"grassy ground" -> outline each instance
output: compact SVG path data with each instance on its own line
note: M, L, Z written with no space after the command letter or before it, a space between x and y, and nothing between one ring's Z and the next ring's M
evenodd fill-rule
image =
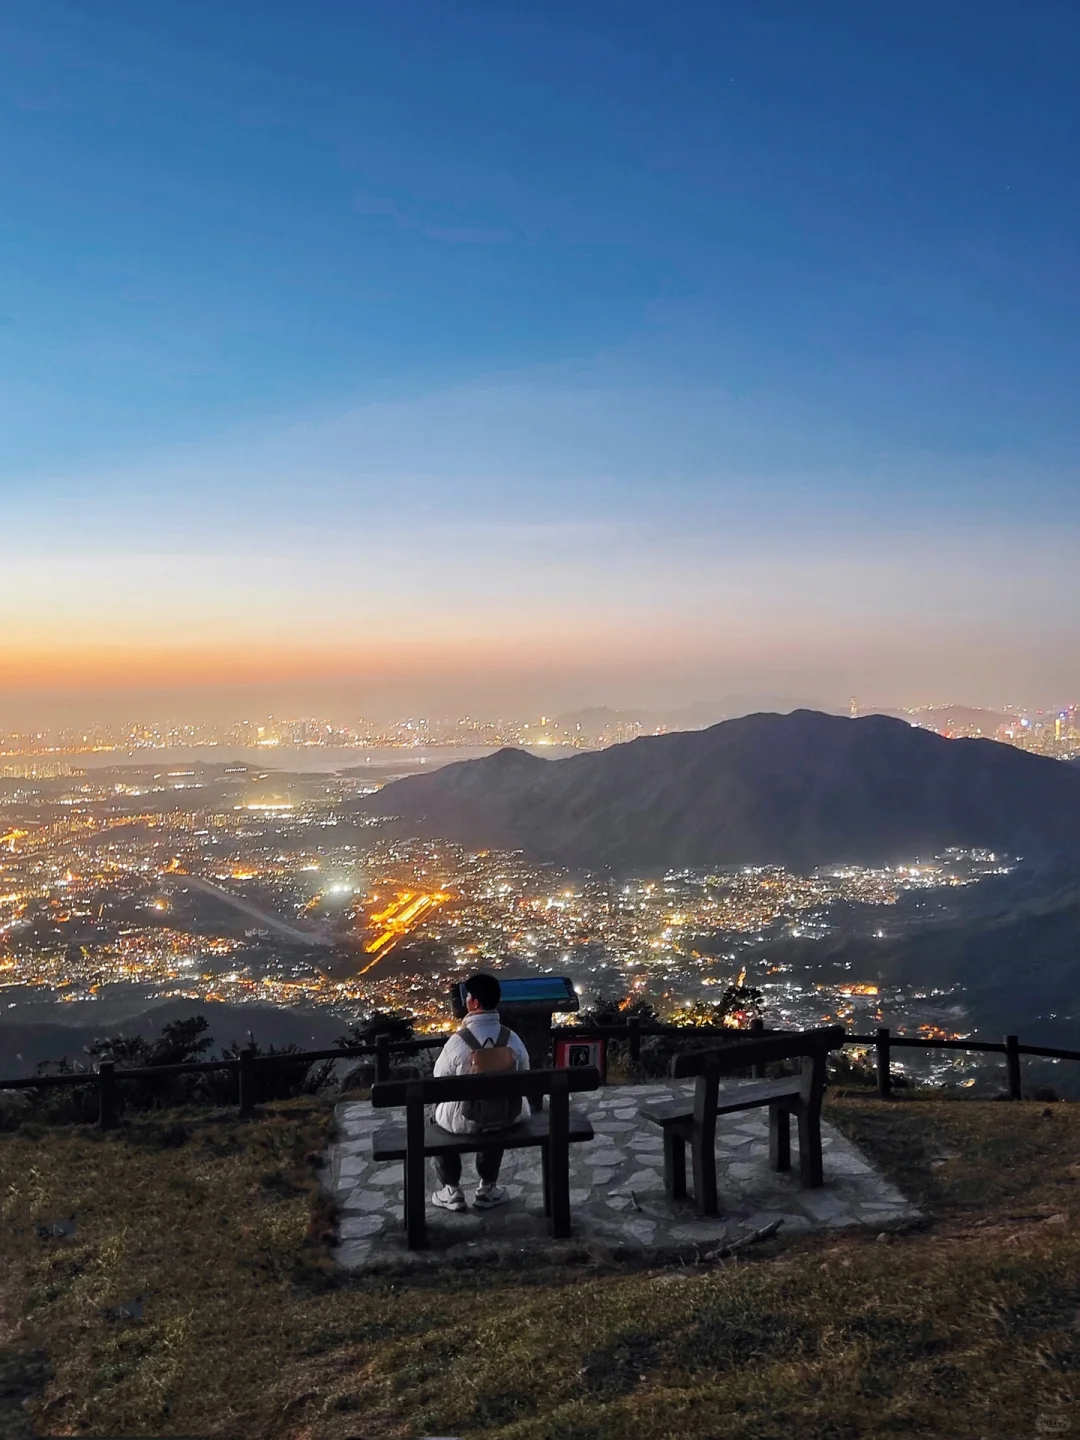
M335 1276L326 1264L327 1213L311 1158L324 1146L330 1112L312 1101L280 1105L255 1123L223 1117L145 1122L108 1137L80 1128L0 1135L0 1408L0 1436L38 1433L275 1437L292 1440L454 1435L520 1440L680 1440L879 1437L1028 1437L1065 1423L1080 1430L1080 1106L832 1097L829 1115L928 1212L919 1229L889 1237L831 1232L758 1247L723 1267L663 1272L617 1268L597 1256L512 1272L356 1281ZM75 1213L79 1229L71 1240L40 1241L33 1224ZM103 1309L142 1295L145 1315L138 1323L109 1320Z

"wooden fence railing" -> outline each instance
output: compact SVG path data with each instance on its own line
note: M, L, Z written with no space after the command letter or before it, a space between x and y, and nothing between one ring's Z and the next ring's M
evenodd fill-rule
M170 1075L230 1070L237 1074L237 1102L239 1114L244 1118L254 1113L256 1088L256 1068L311 1064L326 1059L344 1060L361 1056L375 1056L375 1080L390 1079L392 1054L412 1054L444 1046L445 1037L393 1042L388 1035L378 1035L374 1045L290 1053L258 1054L252 1045L240 1050L237 1056L216 1060L117 1069L113 1060L100 1060L96 1070L39 1076L0 1081L0 1090L13 1090L96 1085L98 1089L98 1124L101 1129L114 1129L118 1124L117 1084L121 1081L163 1078Z
M888 1027L878 1027L872 1035L848 1034L843 1044L874 1049L877 1091L885 1099L892 1094L891 1051L897 1048L964 1051L1004 1055L1009 1099L1022 1099L1022 1074L1020 1061L1023 1056L1080 1062L1080 1050L1020 1044L1017 1035L1007 1035L1002 1042L986 1042L964 1039L938 1039L929 1037L893 1035ZM735 1033L730 1027L650 1026L631 1019L621 1025L562 1027L554 1032L559 1039L585 1033L599 1037L626 1041L628 1058L635 1064L640 1060L642 1038L652 1036L674 1037L687 1036L724 1036L729 1038ZM762 1020L754 1020L749 1027L751 1033L765 1033Z
M237 1076L237 1107L241 1118L253 1115L257 1090L256 1072L259 1067L309 1065L319 1061L375 1056L375 1080L390 1079L392 1057L442 1048L446 1036L400 1041L380 1034L373 1045L291 1053L258 1054L252 1045L230 1058L168 1065L117 1069L114 1060L102 1059L95 1070L0 1081L0 1091L93 1085L98 1088L98 1124L101 1129L115 1129L119 1122L118 1083L217 1070L233 1070ZM1021 1044L1015 1035L1007 1035L1002 1043L892 1035L888 1027L880 1027L871 1035L849 1034L843 1043L875 1049L877 1092L884 1099L892 1094L891 1052L898 1047L1004 1054L1009 1099L1022 1099L1021 1056L1080 1061L1080 1050ZM651 1037L690 1039L717 1037L732 1038L737 1032L730 1027L644 1025L632 1018L622 1025L582 1025L561 1027L553 1031L554 1039L585 1035L626 1042L628 1058L636 1065L641 1059L641 1039ZM750 1033L768 1033L760 1020L750 1025Z

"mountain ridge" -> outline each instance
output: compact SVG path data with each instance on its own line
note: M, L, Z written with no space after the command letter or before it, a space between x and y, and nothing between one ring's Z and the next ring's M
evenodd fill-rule
M739 717L702 730L645 736L606 749L549 761L512 748L391 783L355 807L422 833L469 845L524 850L538 860L624 872L739 863L776 863L799 869L828 863L900 860L954 846L995 848L1037 857L1079 854L1080 775L1071 767L987 739L949 740L901 720L879 715L850 718L806 710Z

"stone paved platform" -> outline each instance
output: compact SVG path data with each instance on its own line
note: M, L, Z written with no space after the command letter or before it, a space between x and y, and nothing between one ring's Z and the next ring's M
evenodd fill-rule
M588 1114L597 1133L593 1142L571 1145L571 1206L575 1243L617 1250L677 1251L691 1257L782 1218L782 1234L811 1228L864 1225L876 1228L918 1218L918 1211L836 1130L823 1124L824 1188L800 1190L796 1170L777 1174L768 1165L767 1111L753 1110L719 1118L717 1148L721 1216L712 1220L695 1217L691 1202L670 1202L663 1192L661 1131L638 1117L638 1106L659 1096L686 1092L685 1084L660 1082L641 1086L619 1086L575 1098L575 1108ZM542 1208L540 1154L536 1149L506 1152L500 1178L513 1198L495 1211L454 1214L428 1207L430 1249L409 1253L402 1230L402 1163L371 1164L371 1132L394 1117L394 1112L374 1112L367 1102L344 1102L336 1108L341 1138L331 1146L326 1178L341 1211L336 1262L351 1270L375 1269L387 1263L427 1265L468 1257L550 1250L553 1245ZM470 1156L464 1159L463 1185L469 1200L476 1181ZM428 1161L428 1194L435 1188L434 1166ZM792 1125L793 1167L797 1167L797 1135Z

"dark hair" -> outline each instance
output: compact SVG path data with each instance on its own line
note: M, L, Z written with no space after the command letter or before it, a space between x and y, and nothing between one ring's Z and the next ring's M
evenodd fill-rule
M497 1008L501 995L501 987L497 978L489 974L479 973L469 978L465 983L463 988L466 995L473 998L486 1010L493 1010Z

